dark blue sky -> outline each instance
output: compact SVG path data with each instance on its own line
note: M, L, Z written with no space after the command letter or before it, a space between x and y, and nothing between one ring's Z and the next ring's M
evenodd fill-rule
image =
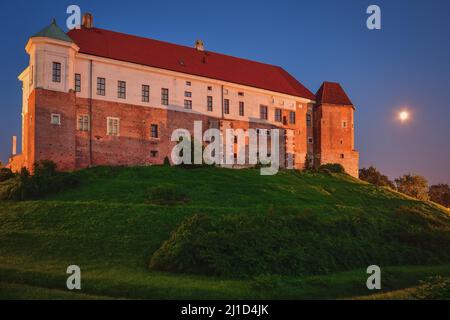
M17 1L3 2L0 8L2 51L0 82L2 98L0 102L0 158L4 163L10 155L12 134L20 135L21 87L17 77L29 61L24 49L28 37L50 23L55 16L59 25L65 27L66 9L69 4L78 4L83 11L93 12L95 26L113 30L191 46L197 38L203 39L207 50L214 51L282 66L315 93L323 80L341 82L356 107L356 146L361 155L360 167L373 165L392 178L410 172L425 175L431 183L443 182L450 183L449 159L450 155L450 26L448 20L450 1L392 1L339 0L280 1L167 1ZM371 4L380 5L382 12L382 31L369 31L366 27L366 8ZM414 121L401 125L394 119L401 106L408 106Z

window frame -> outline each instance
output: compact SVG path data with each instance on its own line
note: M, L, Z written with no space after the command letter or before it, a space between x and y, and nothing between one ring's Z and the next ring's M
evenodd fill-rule
M106 78L98 77L97 78L97 95L100 96L106 96Z
M120 118L114 117L107 117L107 135L110 136L120 136ZM116 132L114 132L115 126L116 128ZM117 122L115 125L114 121L118 121Z
M122 99L126 99L126 81L118 80L117 85L117 98Z
M51 117L50 122L52 125L61 125L61 114L53 113L51 113ZM56 122L53 121L54 117L57 117L58 121Z
M282 122L282 109L278 108L275 108L274 117L274 121L277 122Z
M268 106L264 105L260 105L260 120L268 120Z
M62 66L61 62L52 61L52 82L57 83L61 83L61 76Z
M192 100L188 99L185 99L184 102L184 109L191 110L192 110Z
M86 132L90 130L90 122L89 115L84 114L80 114L78 115L77 116L77 130L79 131Z
M141 87L141 101L144 102L149 102L150 100L150 85L142 84Z
M308 113L306 115L306 124L307 128L311 128L312 126L312 115Z
M296 124L296 112L294 111L290 111L289 114L289 124L294 125Z
M245 116L245 105L244 101L239 101L239 116Z
M150 129L150 138L155 139L159 139L159 131L158 124L151 124Z
M169 89L167 88L161 88L161 104L164 105L168 106L169 104Z
M230 112L230 100L228 99L224 99L224 114L229 114Z
M77 73L75 73L75 78L74 76L75 82L75 92L81 92L81 74Z
M207 111L212 112L213 110L213 96L207 96Z

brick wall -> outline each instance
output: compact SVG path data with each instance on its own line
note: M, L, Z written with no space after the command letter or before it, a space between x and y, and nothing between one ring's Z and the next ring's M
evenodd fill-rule
M162 164L165 157L170 155L175 142L170 141L173 130L177 128L184 128L194 133L194 121L202 121L204 131L209 128L211 121L219 121L222 129L226 127L237 129L272 129L278 126L250 121L224 120L200 114L133 105L124 103L99 100L92 100L92 116L90 120L91 132L77 130L77 115L89 115L89 99L77 97L74 92L65 93L40 89L36 89L29 97L29 112L24 117L25 124L24 133L24 149L22 161L29 169L36 160L49 159L56 162L59 169L64 170L83 168L93 165L137 165ZM357 176L358 166L358 153L353 150L353 111L352 107L317 106L313 117L316 130L314 137L315 151L320 157L320 163L342 163L348 173ZM289 112L283 112L282 117L287 119L287 123L280 123L278 128L290 130L295 136L289 147L285 147L281 141L281 164L284 165L284 150L294 150L295 158L295 168L303 169L307 150L307 138L312 135L306 126L307 105L297 105L295 126L289 123ZM120 118L120 136L107 135L107 117ZM51 113L61 114L61 125L51 124ZM151 124L158 124L158 138L151 138ZM348 119L348 128L340 128L343 119Z
M352 106L335 105L324 104L316 106L314 114L315 157L318 161L318 165L330 163L339 163L343 166L347 173L358 178L358 170L359 154L354 148L354 120L353 118L354 110ZM346 123L345 127L343 122Z

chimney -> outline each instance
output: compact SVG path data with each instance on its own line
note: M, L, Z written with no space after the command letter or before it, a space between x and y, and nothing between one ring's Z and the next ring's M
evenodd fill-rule
M18 137L14 136L12 138L12 154L14 157L17 153L17 138Z
M194 46L197 51L204 51L204 44L202 40L196 40L195 45L196 46Z
M93 28L93 17L91 13L86 13L83 15L82 24L83 27L88 29Z

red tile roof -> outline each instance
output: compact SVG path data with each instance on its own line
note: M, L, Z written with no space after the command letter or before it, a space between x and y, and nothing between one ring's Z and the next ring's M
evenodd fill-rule
M199 51L193 48L141 37L95 28L82 28L69 31L68 34L80 48L81 53L154 67L194 75L215 79L272 91L314 100L316 96L281 67L252 61L208 51Z
M335 104L340 105L353 105L353 104L339 83L333 82L324 82L319 89L316 94L316 99L317 103Z

